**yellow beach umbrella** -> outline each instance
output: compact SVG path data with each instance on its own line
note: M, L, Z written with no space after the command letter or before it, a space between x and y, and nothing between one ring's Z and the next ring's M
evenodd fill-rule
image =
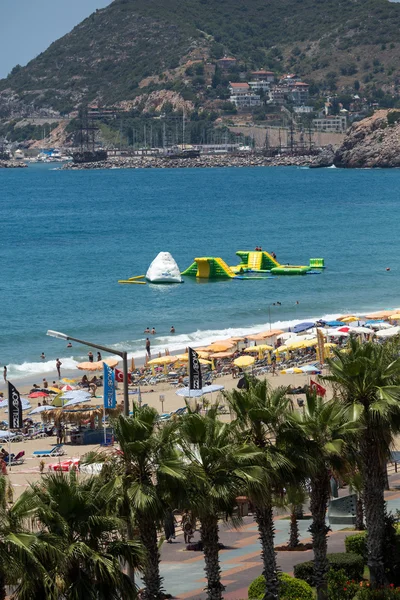
M286 369L283 370L279 373L284 374L304 374L304 373L300 368L296 367L288 369Z
M260 352L260 348L257 346L250 346L252 347L245 348L243 352L252 354L250 353L258 354Z
M398 313L392 315L388 318L391 320L400 320L400 314Z
M149 360L147 364L151 366L155 365L159 365L170 364L176 362L179 358L175 356L162 356Z
M232 342L216 342L203 349L205 350L203 351L214 352L221 352L225 351L234 347L236 345Z
M250 366L255 363L255 358L250 356L240 356L237 358L233 360L234 364L239 367L245 367Z
M324 348L333 348L337 346L337 344L333 343L325 343L324 346Z
M290 342L286 344L287 348L291 350L296 349L301 349L309 347L316 346L318 343L317 337L313 339L309 340L302 340L300 339L291 343Z
M283 345L273 351L274 354L278 355L285 352L289 349L286 345Z
M110 367L116 367L118 364L118 359L112 358L108 358L101 361L95 362L89 362L89 361L77 364L77 368L80 370L89 371L102 371L104 367L103 368L103 363L107 364Z
M360 320L360 318L352 315L351 316L347 316L339 319L340 321L344 323L348 323L358 321Z
M189 358L188 359L188 354L184 354L180 355L177 355L176 358L181 362L188 362ZM203 365L211 365L213 364L212 361L201 358L199 358L199 363Z

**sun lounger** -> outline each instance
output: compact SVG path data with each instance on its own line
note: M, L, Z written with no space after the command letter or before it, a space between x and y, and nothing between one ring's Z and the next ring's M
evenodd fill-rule
M24 463L24 459L25 451L21 451L16 455L12 454L4 458L4 462L8 465L14 466L23 464Z
M36 457L43 457L41 458L50 457L61 456L65 454L65 452L63 449L63 444L59 444L55 446L50 450L38 450L33 452L33 456Z

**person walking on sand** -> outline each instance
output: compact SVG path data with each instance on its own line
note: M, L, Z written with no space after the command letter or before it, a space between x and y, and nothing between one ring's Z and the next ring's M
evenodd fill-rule
M3 373L3 377L5 382L7 383L7 366L4 366Z
M62 363L58 357L56 360L56 367L59 379L61 379L61 367Z
M151 358L151 344L149 338L146 338L146 351L149 358Z

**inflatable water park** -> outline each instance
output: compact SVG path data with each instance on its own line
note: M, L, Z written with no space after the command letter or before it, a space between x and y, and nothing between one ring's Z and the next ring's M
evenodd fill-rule
M260 279L268 279L279 276L286 276L316 274L320 274L325 267L324 258L311 258L308 265L300 265L280 264L274 255L262 250L237 251L236 255L241 259L239 265L229 266L221 257L203 257L195 258L193 262L188 268L181 272L175 260L169 252L160 252L149 266L146 274L117 281L121 284L146 284L146 281L157 284L174 284L183 282L182 277L193 277L204 280L233 279L239 280Z

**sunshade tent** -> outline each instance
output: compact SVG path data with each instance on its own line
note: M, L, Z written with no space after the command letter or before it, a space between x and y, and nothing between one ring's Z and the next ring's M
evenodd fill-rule
M241 367L245 367L253 365L255 361L255 358L251 356L239 356L233 361L236 366Z

